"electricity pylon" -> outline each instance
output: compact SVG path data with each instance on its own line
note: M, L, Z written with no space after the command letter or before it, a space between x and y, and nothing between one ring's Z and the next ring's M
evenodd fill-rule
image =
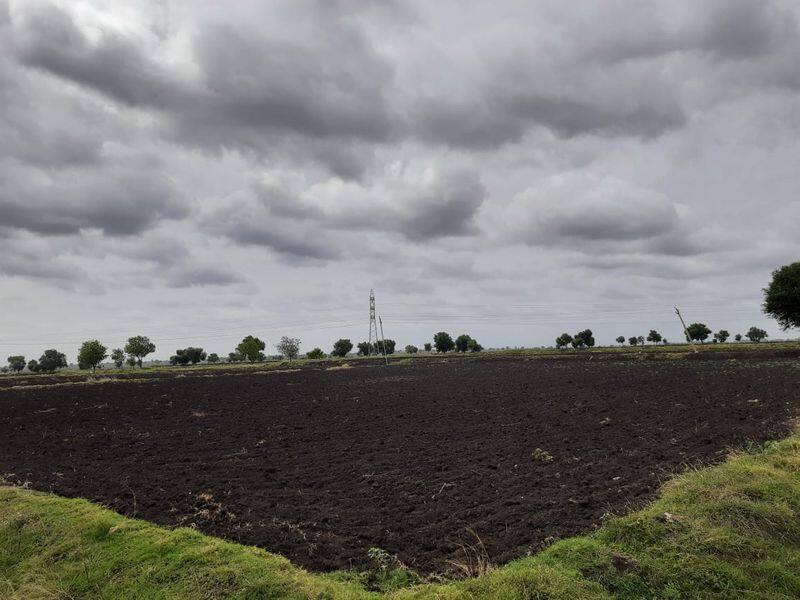
M376 355L383 354L384 358L388 362L385 351L385 344L383 340L382 329L382 321L381 324L381 334L379 339L378 327L376 319L376 314L374 290L370 290L370 319L368 344L368 349L369 355ZM378 343L380 339L380 348Z

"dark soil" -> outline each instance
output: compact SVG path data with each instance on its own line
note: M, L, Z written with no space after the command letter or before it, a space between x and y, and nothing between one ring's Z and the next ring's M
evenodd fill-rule
M592 530L606 513L622 513L654 497L663 478L688 466L723 460L727 449L785 436L800 403L797 393L800 376L797 360L601 360L489 358L445 361L430 359L385 367L361 362L348 369L261 373L251 372L200 371L100 384L64 383L64 378L29 378L26 383L46 386L0 389L0 477L8 482L100 502L123 513L167 525L192 525L207 533L266 548L314 571L365 567L369 547L382 547L419 572L448 571L450 560L464 560L459 546L482 540L493 563L500 563L536 550L554 539Z

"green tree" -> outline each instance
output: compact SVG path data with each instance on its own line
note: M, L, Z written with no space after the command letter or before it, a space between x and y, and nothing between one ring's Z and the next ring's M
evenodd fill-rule
M738 333L734 336L734 340L737 342L741 342L742 338L742 335Z
M633 336L629 338L628 341L631 346L636 346L638 343L638 337L634 336Z
M746 335L752 342L760 342L769 336L766 331L757 327L753 326L748 331Z
M721 330L714 334L714 339L719 342L721 343L725 343L726 341L730 336L729 332L727 330L721 329Z
M80 369L92 369L93 372L96 372L96 368L108 355L107 348L97 340L91 340L83 343L78 354L78 364Z
M418 348L416 346L412 345L407 345L405 348L405 352L408 354L414 354L418 352Z
M568 333L564 333L559 336L555 339L556 348L565 348L570 345L573 341L573 337Z
M469 342L468 343L468 350L473 353L476 352L480 352L484 349L483 348L474 338L470 338Z
M384 340L378 340L375 345L375 349L378 354L383 354L383 350L385 347L385 354L390 355L395 353L396 341L391 339L386 339Z
M325 357L325 353L319 348L314 348L306 354L307 358L310 359L321 359Z
M184 365L191 364L195 365L206 359L207 356L205 352L202 348L192 347L186 347L188 348L176 350L176 354L170 357L170 363L173 365Z
M590 348L595 345L595 340L592 331L589 329L587 329L577 333L573 336L572 342L572 346L575 348L589 347Z
M456 351L464 353L468 350L470 340L473 339L469 335L465 334L460 334L455 340L455 347Z
M247 359L241 354L237 352L230 352L228 356L228 362L231 363L235 363L242 362Z
M432 348L432 344L429 342L425 342L427 343L424 343L423 347L426 352L430 352Z
M220 358L217 353L209 353L207 357L207 362L210 364L215 364L219 362Z
M444 353L454 350L455 344L452 338L449 333L442 331L435 334L433 338L433 344L437 352Z
M353 345L350 339L338 339L334 344L331 354L332 356L343 357L350 353L353 348Z
M619 336L616 338L616 342L621 345L624 344L625 340L625 337L623 336Z
M283 336L278 344L276 344L276 348L280 354L290 361L295 359L299 354L301 341L297 338L291 338L287 336Z
M647 337L647 341L654 343L658 343L662 341L662 336L655 330L650 330L650 331Z
M712 332L705 324L701 323L691 323L687 328L690 340L704 342L709 336Z
M766 314L776 319L783 330L791 328L800 328L800 262L796 262L789 265L783 266L772 273L772 280L764 292L764 300L763 309Z
M39 365L37 360L33 359L27 363L27 367L29 371L34 372L34 373L39 371Z
M112 350L111 355L111 359L114 363L117 368L122 368L125 361L125 355L122 349L117 348L117 349Z
M265 342L254 336L249 335L243 339L236 348L236 352L246 358L250 362L262 361L266 359L263 352L266 346Z
M14 356L9 356L7 359L10 369L15 372L20 372L26 367L25 357L20 355L16 355Z
M29 364L29 368L33 362L36 368L30 369L35 372L51 373L58 369L67 367L68 365L64 354L54 349L49 349L44 351L44 352L38 361L32 361Z
M132 356L129 356L126 361L127 365L132 367L136 366L137 362L136 358Z
M361 356L370 356L373 352L373 345L366 341L364 341L356 345L358 350L357 354Z
M135 336L128 339L124 349L127 354L135 359L135 363L141 368L144 357L155 351L156 347L146 336Z

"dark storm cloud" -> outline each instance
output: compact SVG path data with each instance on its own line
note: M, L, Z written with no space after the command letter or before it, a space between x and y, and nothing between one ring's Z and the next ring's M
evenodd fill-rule
M0 275L32 279L43 280L62 288L73 288L77 282L84 282L87 278L87 274L84 270L59 256L46 244L41 241L18 235L5 235L0 226L0 253L4 257L0 264Z
M613 27L582 29L579 54L584 60L612 62L661 58L672 53L696 54L718 61L757 59L791 50L798 40L798 24L796 15L786 5L779 2L753 2L749 0L712 0L697 4L675 4L673 10L648 3L633 6L608 4L612 12L618 14Z
M15 30L14 42L20 59L26 65L48 71L55 75L97 90L125 104L136 106L173 106L185 99L185 93L174 83L174 75L166 72L150 59L144 49L131 40L110 32L103 32L95 43L90 42L85 35L75 24L71 16L56 6L48 4L37 4L35 9L25 13L24 19Z
M483 150L519 141L532 127L543 127L564 138L586 135L656 137L666 132L683 126L686 121L685 112L676 99L649 91L650 83L644 83L625 98L599 98L590 90L573 89L547 90L536 73L521 65L508 64L495 71L492 78L476 91L473 99L453 102L448 98L422 101L411 108L412 119L418 126L417 135L429 143L445 143L451 146ZM527 82L528 86L514 85L519 81Z
M151 174L145 177L122 170L93 173L67 171L46 175L34 173L26 180L24 171L14 172L11 168L0 171L8 184L0 189L0 212L3 216L0 227L24 230L44 235L62 235L77 234L84 230L97 229L110 236L137 234L166 219L180 219L189 215L190 207L188 201L180 197L168 179Z
M569 173L553 177L519 194L505 213L510 228L523 242L531 244L572 244L576 242L646 240L674 232L678 228L679 218L674 206L665 196L618 179L594 177L583 173Z
M301 194L294 194L277 186L256 183L255 190L263 204L272 215L314 225L322 229L380 231L399 234L409 240L421 242L447 237L473 235L477 233L476 215L486 196L486 190L476 172L461 170L439 171L429 170L423 173L391 173L373 182L363 184L331 181L313 187Z
M354 178L362 173L372 154L355 146L358 141L382 142L393 137L398 129L385 94L392 77L392 66L375 54L367 40L350 20L330 8L319 11L332 17L328 21L311 14L312 34L302 39L276 39L260 31L249 23L238 23L235 27L220 23L203 23L192 41L193 65L186 72L176 65L169 69L154 60L141 41L103 30L92 42L65 11L48 4L26 12L14 30L14 46L20 62L96 91L126 105L152 110L163 120L162 135L177 142L209 149L236 149L261 156L286 155L295 158L322 162L338 175Z

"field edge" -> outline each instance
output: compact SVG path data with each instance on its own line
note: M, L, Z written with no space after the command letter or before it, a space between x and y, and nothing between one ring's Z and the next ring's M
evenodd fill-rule
M800 598L800 437L796 434L781 442L771 442L750 452L731 455L723 464L682 474L666 484L659 499L629 515L607 519L601 528L589 535L562 540L539 553L493 569L480 577L448 583L425 584L380 594L337 576L312 574L265 550L216 539L190 529L167 529L120 515L90 502L14 487L0 486L0 597L10 600L57 598L140 598L144 599L247 598L346 600L388 598L409 600L471 598L524 599L688 598Z

